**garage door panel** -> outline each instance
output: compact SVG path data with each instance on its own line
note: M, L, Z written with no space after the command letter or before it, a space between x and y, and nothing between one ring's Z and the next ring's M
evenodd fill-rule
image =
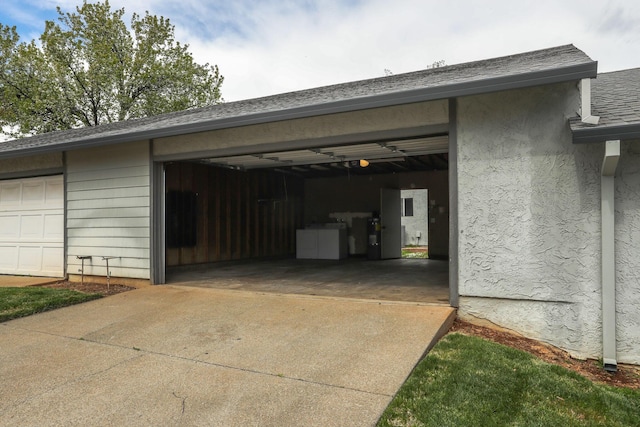
M20 184L12 183L6 184L0 184L0 206L5 206L18 205L20 201L21 188Z
M55 276L63 277L64 271L64 185L62 176L44 177L0 181L0 274Z
M55 204L62 207L63 201L64 187L62 181L58 182L52 181L48 181L46 187L45 200L48 206L53 206Z
M15 239L19 237L20 223L20 216L16 214L17 215L0 215L0 240L9 239Z
M36 272L41 269L42 253L42 247L21 246L18 250L18 270L26 272Z
M25 183L22 188L22 204L37 204L42 205L45 199L45 181L37 181L35 182Z
M62 247L42 247L42 261L41 265L43 271L47 273L47 275L55 275L54 273L59 270L60 260L64 258L64 251Z
M44 225L44 216L41 214L28 214L21 216L20 227L20 237L24 239L37 239L43 237Z
M4 273L9 274L17 269L18 261L18 245L0 245L0 273Z
M49 214L44 216L43 238L48 239L53 239L62 240L64 236L64 215L60 214Z

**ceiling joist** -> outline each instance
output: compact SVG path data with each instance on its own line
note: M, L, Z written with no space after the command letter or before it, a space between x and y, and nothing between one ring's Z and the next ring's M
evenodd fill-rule
M448 135L438 135L377 141L366 141L335 146L316 147L250 154L204 158L199 161L214 166L238 170L270 169L279 172L304 178L329 177L343 174L354 175L382 174L421 171L448 170ZM363 168L360 164L360 160L366 160L369 165Z

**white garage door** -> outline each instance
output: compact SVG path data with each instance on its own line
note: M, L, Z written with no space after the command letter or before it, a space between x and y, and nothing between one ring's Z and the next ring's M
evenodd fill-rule
M64 273L64 217L63 176L59 176L6 180L0 181L0 274L47 276L62 277Z

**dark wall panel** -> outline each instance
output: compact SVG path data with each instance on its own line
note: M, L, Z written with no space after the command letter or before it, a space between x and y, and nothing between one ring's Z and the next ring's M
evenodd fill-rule
M304 183L301 179L269 171L235 171L194 163L178 162L166 165L165 174L167 197L166 211L167 235L167 266L172 266L263 257L295 255L295 230L303 224L303 199Z

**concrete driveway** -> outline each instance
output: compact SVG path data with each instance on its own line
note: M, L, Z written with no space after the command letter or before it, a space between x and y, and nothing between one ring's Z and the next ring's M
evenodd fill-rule
M362 300L286 295L177 286L157 286L135 290L91 302L0 324L0 425L40 426L47 425L136 425L281 426L372 426L435 337L446 330L455 313L450 307Z

